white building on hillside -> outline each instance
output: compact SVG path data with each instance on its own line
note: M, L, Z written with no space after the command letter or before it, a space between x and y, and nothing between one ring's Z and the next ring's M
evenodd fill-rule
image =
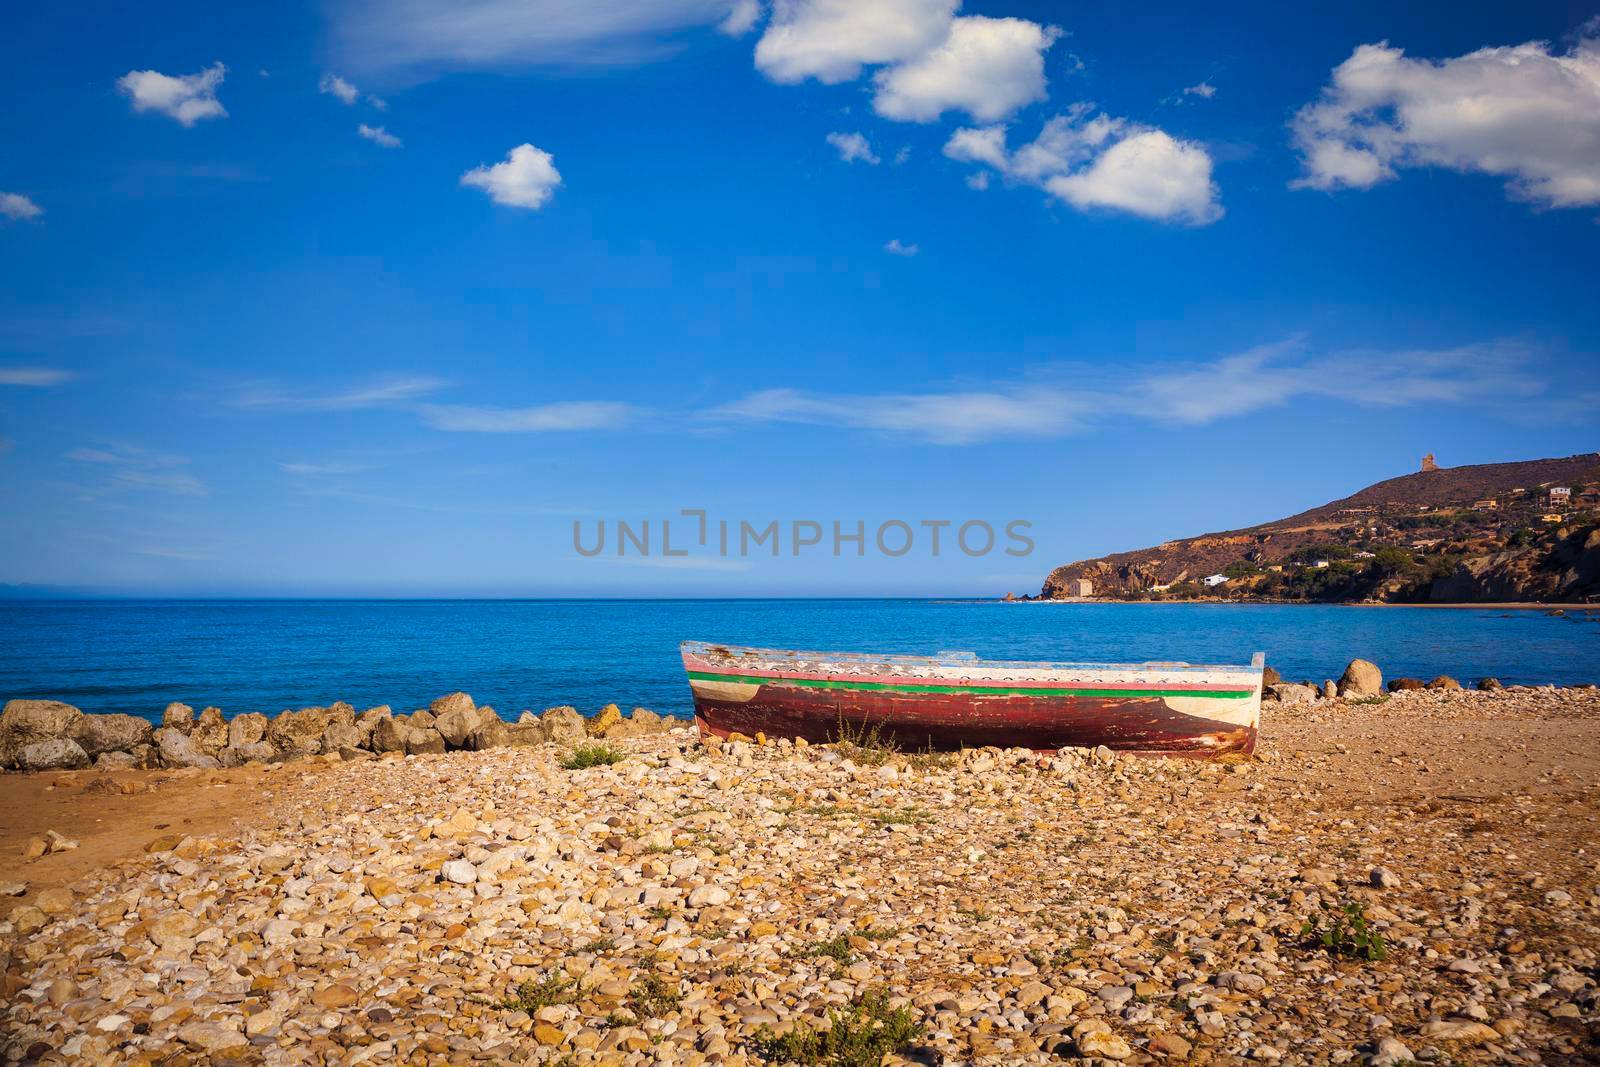
M1202 579L1202 583L1208 587L1215 587L1227 583L1229 579L1225 576L1221 574L1215 574Z

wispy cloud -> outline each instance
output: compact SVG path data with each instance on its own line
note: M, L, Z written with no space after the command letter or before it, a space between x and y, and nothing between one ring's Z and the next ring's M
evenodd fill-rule
M108 478L100 487L84 489L85 495L94 498L118 490L146 490L184 496L207 496L208 489L201 480L186 470L187 457L153 451L123 441L74 449L66 453L64 459L107 468Z
M898 238L889 240L884 246L884 251L894 255L905 257L915 257L920 251L920 246L914 243L903 243Z
M0 192L0 216L15 220L34 220L44 213L42 208L26 195L10 192Z
M614 428L626 422L634 412L630 405L613 402L570 401L516 408L476 405L420 405L417 410L424 422L435 429L453 432L501 433L552 432Z
M72 372L55 368L20 366L0 366L0 386L46 387L60 384L72 380L75 376Z
M426 376L398 376L378 379L365 384L331 390L292 388L276 382L255 382L243 386L232 399L233 406L248 409L294 412L319 412L356 410L398 406L414 401L435 392L446 384L442 379Z
M361 122L357 127L358 136L386 148L401 148L403 143L400 138L390 133L382 126L375 127Z
M319 83L319 92L326 95L332 95L346 105L354 105L360 97L360 91L355 85L338 75L329 73L323 76Z
M863 134L856 132L829 132L824 139L836 150L841 161L851 163L859 160L873 166L880 164L880 159L872 149L869 141Z
M1493 401L1500 411L1549 397L1549 386L1531 371L1538 353L1526 343L1502 340L1436 350L1314 352L1301 337L1204 362L1154 364L1120 370L1115 377L1089 368L1048 368L1034 380L944 391L843 395L777 388L753 393L709 413L721 421L797 423L863 429L939 444L958 445L1007 438L1049 438L1084 433L1117 419L1136 419L1176 426L1195 426L1278 407L1313 397L1366 407L1399 407L1423 403L1451 405Z
M346 475L364 472L371 469L370 465L348 462L291 462L278 464L284 473L299 477L322 477Z

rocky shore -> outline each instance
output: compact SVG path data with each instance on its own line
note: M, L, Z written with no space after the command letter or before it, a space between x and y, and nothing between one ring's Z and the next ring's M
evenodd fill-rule
M623 738L665 730L668 721L647 708L636 708L627 716L614 703L587 720L572 706L551 707L540 714L525 710L514 724L504 721L491 706L478 707L467 693L457 692L435 699L428 708L396 716L387 704L359 712L346 703L284 711L275 717L249 712L225 719L220 708L207 707L196 716L191 706L173 702L165 708L159 728L144 718L126 714L85 714L69 704L45 700L10 700L0 715L0 768L26 771L139 768L211 768L290 760L327 753L355 760L388 753L417 754L572 742L587 737Z
M1594 689L1419 690L1271 705L1258 756L1226 764L982 749L938 757L851 746L703 742L684 725L601 744L585 740L409 753L336 745L296 763L140 772L110 768L18 777L89 797L99 781L146 781L154 791L207 788L242 814L226 832L168 835L67 887L33 890L28 873L61 857L7 861L22 895L0 926L0 1055L8 1062L235 1063L1049 1063L1065 1057L1134 1063L1566 1063L1592 1060L1599 1036L1600 893L1594 851L1600 820Z

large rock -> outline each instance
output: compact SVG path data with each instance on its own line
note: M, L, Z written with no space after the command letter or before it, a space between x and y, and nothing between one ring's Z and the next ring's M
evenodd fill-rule
M497 717L482 724L469 740L467 747L475 751L503 747L534 747L546 743L547 737L544 726L539 722L509 724Z
M19 699L8 701L0 715L0 764L10 767L15 766L18 755L23 747L37 742L70 738L83 713L74 706L55 701Z
M546 709L540 719L549 740L559 744L564 744L582 741L587 735L585 721L573 706L558 706Z
M603 737L610 736L611 729L623 721L623 716L617 704L611 703L602 708L600 712L586 722L586 730L591 737Z
M606 733L607 738L623 739L661 732L669 728L668 722L661 716L649 709L637 706L628 717L614 724Z
M221 764L219 760L203 751L189 736L176 728L165 727L154 732L153 739L157 748L161 765L169 767L186 767L219 768Z
M1433 690L1460 690L1462 687L1458 681L1450 676L1440 675L1431 680L1427 685L1426 689Z
M1338 683L1338 693L1341 697L1352 698L1362 698L1380 695L1384 690L1382 673L1374 663L1361 659L1354 659L1347 666Z
M85 714L73 726L72 737L91 760L106 752L130 752L136 747L149 742L153 731L153 725L144 718L126 714Z
M414 726L409 728L406 740L406 750L407 754L440 753L446 752L446 744L442 735L431 726L418 727Z
M363 736L361 728L355 724L335 723L327 728L321 739L322 752L332 753L344 750L361 748L366 740Z
M250 763L272 762L278 758L278 750L270 743L263 739L238 745L230 745L221 751L219 759L224 767L235 767Z
M1281 676L1277 669L1271 666L1267 666L1263 668L1263 676L1262 681L1264 687L1277 684L1282 681Z
M465 706L458 704L436 714L433 726L451 748L464 748L469 738L486 722L479 710L472 706L469 697ZM451 696L465 696L465 694L454 694ZM435 701L436 706L441 701Z
M365 710L358 715L355 722L356 727L361 731L362 739L362 744L369 747L373 733L380 720L392 718L392 709L387 705L380 705Z
M449 712L461 710L475 710L476 706L471 696L463 692L457 691L435 699L429 704L429 711L436 717L442 716Z
M337 724L353 726L355 719L354 707L346 703L339 702L326 707L309 707L294 711L284 711L271 721L268 727L266 738L286 758L316 754L322 750L321 739L329 727Z
M1289 705L1314 703L1317 698L1317 690L1313 686L1295 683L1279 683L1266 690L1272 697L1283 704Z
M1407 677L1391 679L1386 685L1389 692L1413 691L1423 689L1425 684L1419 679Z
M242 713L229 721L228 730L227 747L240 748L260 742L265 739L269 723L267 716L261 713Z
M190 730L190 736L202 750L216 757L229 743L229 727L218 707L205 707Z
M381 753L394 752L405 753L407 740L410 730L408 723L403 719L390 716L379 719L374 725L369 741L369 747L375 752Z
M83 748L75 741L68 738L55 738L25 745L18 751L17 766L20 770L31 771L78 769L89 766L90 761Z
M162 719L162 727L177 729L187 734L192 727L194 718L194 712L191 706L178 702L171 702L164 708Z

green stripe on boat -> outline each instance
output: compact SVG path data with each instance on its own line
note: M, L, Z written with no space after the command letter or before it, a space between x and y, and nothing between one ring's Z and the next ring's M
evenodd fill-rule
M1226 699L1245 699L1254 695L1254 690L1126 689L1099 689L1093 688L962 685L869 682L840 679L800 679L691 671L686 672L691 680L732 683L789 685L808 688L887 691L923 694L951 694L1116 697L1188 697Z

